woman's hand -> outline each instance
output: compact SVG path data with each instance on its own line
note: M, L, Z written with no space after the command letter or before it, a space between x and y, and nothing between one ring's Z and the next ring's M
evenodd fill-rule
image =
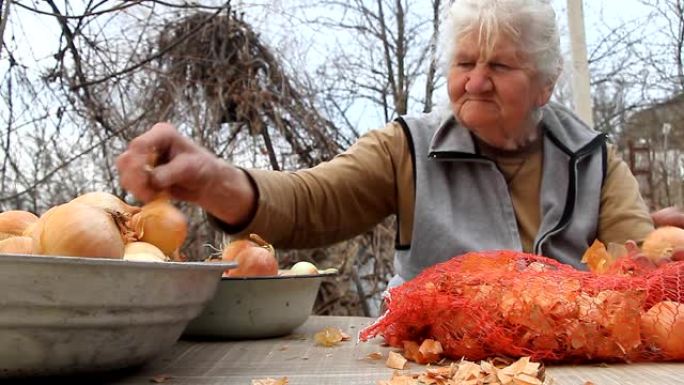
M256 201L256 194L246 174L241 170L218 158L208 151L182 135L172 125L165 123L158 123L145 133L131 141L127 150L118 157L116 161L122 187L144 202L150 201L161 192L166 191L175 199L193 202L228 224L240 224L248 220Z
M670 226L674 226L684 228L684 212L676 207L668 207L652 213L651 212L651 216L654 223L655 227Z

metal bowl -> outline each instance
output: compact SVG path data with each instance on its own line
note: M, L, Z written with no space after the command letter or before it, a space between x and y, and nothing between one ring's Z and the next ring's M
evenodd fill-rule
M236 265L225 263L184 262L137 262L120 260L0 254L0 377L41 376L118 369L140 364L166 350L177 341L188 322L198 314L214 293L223 271Z
M336 271L318 274L306 275L283 275L267 277L226 277L222 278L215 296L207 305L199 316L190 322L184 333L186 336L205 337L216 337L230 339L252 339L276 337L288 334L305 322L311 313L322 279L336 274Z

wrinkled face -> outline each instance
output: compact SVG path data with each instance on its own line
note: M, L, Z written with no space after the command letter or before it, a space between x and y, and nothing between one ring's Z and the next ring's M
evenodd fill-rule
M461 38L448 74L448 91L453 111L458 121L485 142L492 146L503 149L515 149L524 144L537 132L537 122L532 119L533 110L547 103L554 86L543 83L539 78L531 61L521 53L516 44L504 38L500 38L486 58L479 44L479 39L471 34Z

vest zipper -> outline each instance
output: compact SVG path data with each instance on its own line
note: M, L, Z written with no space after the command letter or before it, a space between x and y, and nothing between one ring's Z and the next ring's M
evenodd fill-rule
M585 146L573 154L564 146L560 143L551 135L550 136L559 148L570 155L569 166L569 178L568 189L564 211L557 225L540 237L533 248L535 253L541 255L541 248L544 242L550 237L566 226L574 209L575 205L577 191L576 190L576 169L577 163L596 149L596 148L605 144L606 138L606 134L600 134Z

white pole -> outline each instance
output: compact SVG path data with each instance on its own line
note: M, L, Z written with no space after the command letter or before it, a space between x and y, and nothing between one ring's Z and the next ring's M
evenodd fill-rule
M590 78L589 74L585 31L582 0L567 0L568 21L570 34L573 69L572 77L573 93L573 97L576 111L580 118L584 120L588 125L593 126L592 101L590 91Z

